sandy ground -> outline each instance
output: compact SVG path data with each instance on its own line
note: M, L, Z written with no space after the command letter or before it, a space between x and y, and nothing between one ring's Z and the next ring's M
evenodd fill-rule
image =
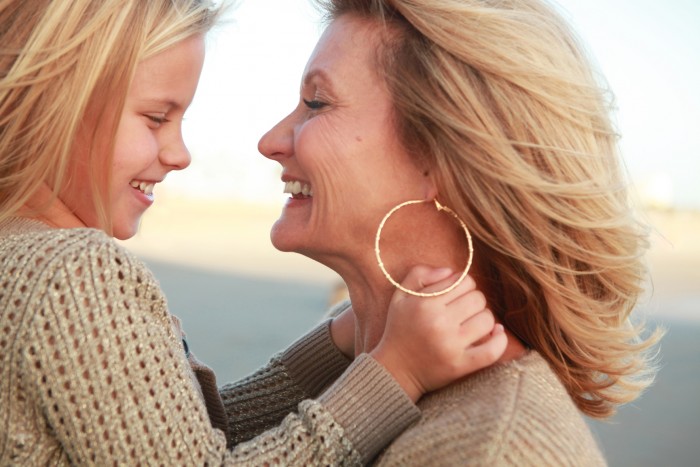
M279 214L281 208L276 206L244 204L228 201L199 200L165 195L158 199L158 206L147 213L136 237L124 243L140 256L154 260L216 272L238 274L251 278L274 279L329 286L339 281L338 276L327 268L298 254L278 252L270 243L269 230ZM696 300L700 295L700 212L653 211L647 214L647 222L652 227L649 266L653 279L648 296L643 298L641 306L660 319L680 319L700 322L700 311Z
M200 200L165 196L165 200L158 198L158 205L144 216L139 233L125 244L137 253L148 257L178 264L203 268L212 271L243 274L252 277L293 279L319 284L327 284L337 279L336 274L322 266L299 255L279 252L271 244L269 238L270 228L279 215L281 207L237 203L229 201Z
M231 202L184 199L166 195L158 198L158 206L145 216L139 235L124 244L149 264L165 289L172 311L183 319L190 344L199 358L210 364L217 372L220 383L242 377L265 362L267 358L318 322L339 279L332 271L302 256L276 251L269 243L269 229L279 214L279 207L245 205ZM697 466L700 453L700 338L700 212L657 212L649 213L649 221L654 228L648 262L654 278L650 294L640 303L640 310L669 330L660 351L661 370L653 387L635 403L624 407L612 421L604 423L590 422L612 466Z

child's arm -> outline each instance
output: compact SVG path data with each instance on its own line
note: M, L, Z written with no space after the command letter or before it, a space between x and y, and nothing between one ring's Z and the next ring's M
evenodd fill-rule
M340 376L350 362L349 357L354 355L354 319L352 310L348 302L328 326L327 322L317 327L278 356L272 359L268 365L244 380L223 386L221 393L229 416L229 434L233 443L237 444L279 424L286 414L296 410L296 405L304 399L317 397L319 390ZM474 289L472 278L467 278L460 286L446 295L429 299L413 297L398 291L394 296L389 314L389 320L401 316L413 321L414 317L432 313L439 318L441 314L452 313L453 318L460 316L454 313L454 308L459 308L463 314L481 311L470 324L477 323L490 329L482 331L487 338L493 322L489 325L491 314L481 309L470 309L464 300L476 300L477 304L484 297ZM397 349L399 353L386 352L386 346L380 346L375 353L381 354L378 359L394 378L410 378L401 386L415 402L416 394L424 389L404 388L410 384L415 386L411 372L439 370L438 360L431 361L420 367L419 360L412 360L418 366L412 370L401 367L401 348ZM417 267L409 274L403 285L417 290L420 285L442 280L424 291L445 289L444 279L449 275L448 271ZM497 333L489 345L467 349L464 356L489 357L489 352L498 352L498 345L506 341ZM474 371L493 362L483 360L473 362ZM276 394L280 396L273 399L266 397L256 397L256 393L265 394ZM420 340L403 340L404 344L416 343ZM399 325L410 325L410 322L397 321ZM421 328L414 326L413 331L424 332ZM386 333L384 340L391 339L391 333ZM468 348L469 342L465 341L461 345ZM493 354L493 361L500 355ZM394 358L399 362L387 360Z
M265 438L283 436L289 429L288 423L299 423L308 417L310 409L322 410L331 416L334 424L343 428L343 437L354 447L346 454L357 453L365 463L415 420L418 413L411 403L426 391L435 389L495 362L505 349L505 336L500 325L494 325L493 315L486 309L483 295L475 290L473 280L469 278L454 290L442 296L431 298L419 298L397 292L391 304L385 332L379 345L368 354L361 354L337 381L314 401L306 400L300 404L298 413L287 416L283 424L236 448L255 450ZM450 277L449 271L415 268L402 284L415 290L431 291L445 288L456 277ZM350 332L354 324L347 310L338 317L352 326L343 326L345 343L335 342L349 354Z

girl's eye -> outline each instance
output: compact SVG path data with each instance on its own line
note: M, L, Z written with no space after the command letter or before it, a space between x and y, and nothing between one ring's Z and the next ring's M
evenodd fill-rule
M168 122L164 114L155 115L151 114L146 114L145 116L151 121L159 125Z
M309 100L303 99L304 104L310 109L313 110L317 110L321 109L327 105L327 104L321 101L317 100Z

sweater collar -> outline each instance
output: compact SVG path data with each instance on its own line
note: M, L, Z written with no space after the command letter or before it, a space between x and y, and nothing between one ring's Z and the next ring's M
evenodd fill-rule
M38 220L30 218L20 217L11 217L4 220L0 221L0 236L28 233L48 230L52 228L48 225Z

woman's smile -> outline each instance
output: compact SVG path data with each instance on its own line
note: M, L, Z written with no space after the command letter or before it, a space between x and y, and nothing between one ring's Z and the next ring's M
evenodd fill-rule
M398 202L427 196L429 191L425 178L398 140L392 119L393 109L386 85L374 70L373 53L379 32L360 20L345 19L334 22L324 33L308 62L303 76L297 107L261 138L258 148L263 155L279 163L283 170L284 193L290 195L284 207L297 209L293 215L284 211L271 232L272 243L281 251L295 251L321 261L353 257L358 250L371 253L377 224L387 209ZM378 174L387 174L380 184L374 182Z
M294 199L305 199L313 197L313 191L309 183L303 182L297 180L295 181L286 181L283 193L287 194L291 194Z

